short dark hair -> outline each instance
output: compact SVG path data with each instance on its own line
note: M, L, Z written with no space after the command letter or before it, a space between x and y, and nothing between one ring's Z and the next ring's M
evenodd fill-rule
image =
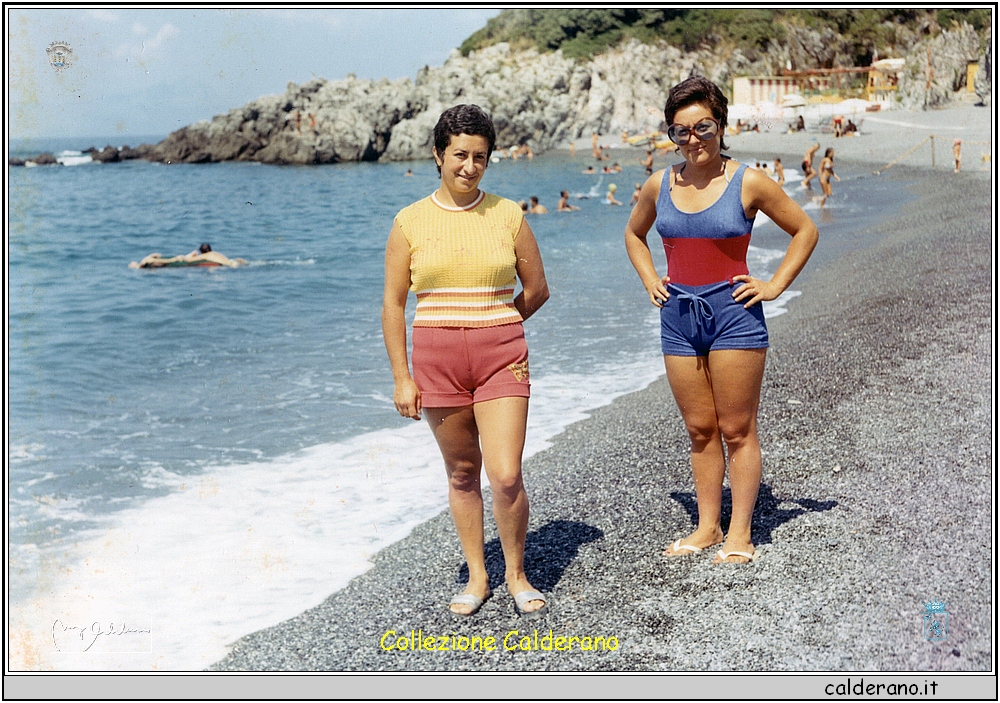
M209 243L202 243L199 248L199 252L202 254L208 253L208 252L212 251L211 247Z
M675 115L679 110L692 104L704 104L712 113L714 118L719 122L720 130L720 149L729 149L724 140L724 136L728 118L728 100L720 88L713 82L702 76L692 76L671 88L668 97L664 110L665 119L668 126L672 124Z
M825 157L830 157L834 152L834 151L833 147L828 147L825 152Z
M491 156L496 142L495 128L490 116L477 105L467 104L460 104L445 110L440 116L434 128L434 149L440 158L450 143L451 137L462 134L484 137L488 143L488 150L487 157Z
M537 204L539 201L537 196L530 196L530 198L529 198L532 203Z

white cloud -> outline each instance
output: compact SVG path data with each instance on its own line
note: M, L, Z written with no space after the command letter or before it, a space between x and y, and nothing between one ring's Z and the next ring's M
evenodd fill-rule
M134 34L142 36L148 34L148 30L145 26L138 22L134 22L132 26L132 30Z

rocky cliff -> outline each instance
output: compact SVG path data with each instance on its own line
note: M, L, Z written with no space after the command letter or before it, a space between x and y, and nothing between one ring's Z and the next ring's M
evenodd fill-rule
M463 56L456 50L442 66L422 68L414 80L360 80L353 76L333 81L318 78L302 84L289 83L285 94L266 96L220 116L182 128L154 147L144 146L134 150L139 157L168 163L240 160L290 164L334 163L344 161L404 160L430 157L433 126L441 110L458 103L476 103L491 113L498 129L498 147L528 143L537 153L577 138L589 143L590 133L640 132L659 126L668 87L696 72L724 84L738 75L777 73L788 62L797 65L840 65L845 49L831 31L794 28L780 45L774 43L753 62L737 50L727 51L714 47L686 53L664 43L644 44L634 40L586 61L566 58L560 52L512 51L508 44L500 44ZM907 106L939 105L964 86L966 62L981 59L977 34L968 24L930 37L914 36L899 94ZM934 80L926 100L924 72L928 45L932 53Z

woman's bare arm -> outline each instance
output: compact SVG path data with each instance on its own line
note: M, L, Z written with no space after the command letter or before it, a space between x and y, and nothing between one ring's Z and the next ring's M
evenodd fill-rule
M410 283L410 256L409 243L395 222L386 244L384 291L382 311L383 338L389 358L394 379L394 403L397 410L402 416L420 420L421 404L420 392L411 376L407 354L405 309Z

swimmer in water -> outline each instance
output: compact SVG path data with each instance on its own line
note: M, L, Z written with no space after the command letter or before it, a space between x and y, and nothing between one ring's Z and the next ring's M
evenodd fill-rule
M568 191L564 190L560 192L560 199L557 206L557 212L567 212L579 210L579 207L570 205L568 201L569 196Z
M608 189L605 200L606 204L616 206L624 205L619 201L615 197L615 193L617 190L617 185L613 183L608 185Z
M775 157L774 162L774 172L777 177L777 182L779 186L783 186L785 182L785 178L783 166L780 158Z
M159 253L150 254L139 262L130 262L128 267L133 269L146 268L157 268L181 264L196 265L200 263L209 264L215 264L234 268L247 263L245 259L231 259L218 252L213 251L209 243L203 243L199 248L185 255L165 258Z
M641 165L645 168L646 175L651 175L653 172L654 157L653 156L653 149L648 147L646 157L641 161Z
M586 174L593 174L597 173L596 169L592 166L587 166L589 167L581 171L581 173Z
M641 183L636 183L635 188L630 203L630 207L634 206L638 202L641 193L642 185Z
M547 208L539 203L537 196L530 196L530 207L528 210L528 214L547 214L548 212Z

